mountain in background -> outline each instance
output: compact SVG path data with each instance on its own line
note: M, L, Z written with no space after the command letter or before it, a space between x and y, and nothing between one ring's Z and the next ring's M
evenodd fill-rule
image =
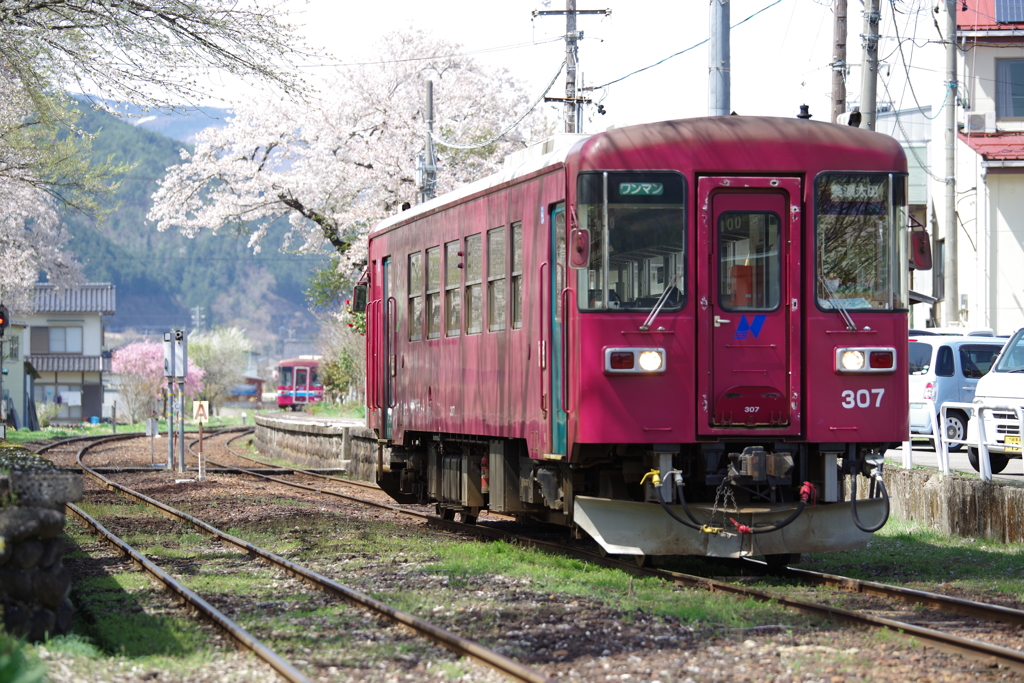
M126 116L119 120L135 127L159 133L164 136L191 145L195 144L197 132L210 127L222 127L227 125L227 119L234 115L230 109L207 107L172 113L146 111L135 105L128 104L118 107ZM113 107L114 102L107 100L106 105Z
M204 326L236 325L246 329L257 350L272 352L281 338L311 338L318 328L303 299L309 273L328 261L326 255L300 255L280 252L284 226L264 239L261 253L255 256L247 245L249 231L212 233L207 230L192 240L174 231L160 233L146 218L157 183L169 166L180 163L180 149L192 147L148 128L151 123L174 135L192 139L211 119L193 115L176 122L159 118L136 125L82 105L81 128L97 134L93 147L95 158L137 164L122 180L117 196L122 205L101 225L81 214L67 213L63 222L73 238L69 247L83 264L89 282L112 282L117 288L117 311L107 328L113 331L134 330L147 335L175 328L194 329L193 314L202 313Z

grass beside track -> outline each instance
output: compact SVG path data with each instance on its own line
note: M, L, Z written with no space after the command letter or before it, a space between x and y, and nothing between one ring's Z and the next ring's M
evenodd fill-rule
M501 542L476 542L413 524L389 521L387 513L363 512L309 496L297 501L269 491L260 497L224 489L221 498L194 504L185 511L204 518L211 508L235 506L244 498L275 513L273 518L237 524L225 530L399 608L538 667L567 658L627 654L648 646L685 648L714 635L742 642L751 628L772 625L784 637L816 630L818 622L770 604L688 589ZM378 663L387 660L416 680L503 680L471 662L460 661L408 633L302 585L233 550L212 543L192 529L113 495L84 508L96 517L116 516L132 520L126 539L286 657L326 679L387 680L374 674ZM80 606L90 602L90 619L80 619L74 635L42 646L65 653L87 671L111 658L129 668L166 670L182 681L223 657L229 646L209 638L209 631L167 608L151 580L137 573L98 575L76 585L74 598ZM944 536L922 526L891 520L865 550L803 556L801 567L929 590L952 584L968 593L995 593L1024 602L1024 546ZM700 559L672 561L668 568L711 576L734 575ZM77 549L69 557L80 558L95 539L70 523L67 532ZM820 669L816 658L837 657L809 651L790 662L795 671ZM616 638L626 625L642 635L632 642ZM882 632L865 636L881 645L896 637ZM770 590L787 590L783 581L760 578Z

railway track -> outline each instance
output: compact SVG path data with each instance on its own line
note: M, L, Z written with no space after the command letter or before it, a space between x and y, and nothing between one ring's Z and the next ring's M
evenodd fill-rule
M350 495L273 476L265 470L284 469L262 463L261 471L237 467L240 472L279 483L386 509L422 520L430 525L537 548L550 552L569 555L603 566L614 567L636 575L656 577L675 585L733 594L761 601L777 603L798 612L866 628L884 628L924 641L941 650L1004 666L1019 673L1024 673L1024 652L949 632L956 630L977 631L978 624L963 620L943 622L943 630L908 621L796 598L752 588L741 584L661 569L637 566L634 562L604 556L600 553L477 524L472 525L446 520L420 510ZM1024 610L948 596L940 594L800 569L786 568L781 576L811 585L839 589L844 596L856 594L912 604L924 608L958 615L985 623L994 622L1016 626L1024 625ZM360 486L350 481L293 468L289 471L306 476L331 480L347 486ZM253 462L257 461L232 451L234 455Z
M81 470L98 481L106 488L146 504L173 518L186 523L224 544L234 547L325 592L407 628L461 656L469 657L515 680L536 683L550 682L547 677L474 641L457 635L417 617L336 582L318 573L214 527L197 518L111 480L82 461L88 450L96 446L139 436L129 434L91 440L77 452L76 461ZM309 681L302 673L198 595L173 578L136 550L114 535L76 506L70 506L72 513L139 564L170 592L224 631L237 645L254 653L289 681ZM39 453L75 442L71 439L42 447Z

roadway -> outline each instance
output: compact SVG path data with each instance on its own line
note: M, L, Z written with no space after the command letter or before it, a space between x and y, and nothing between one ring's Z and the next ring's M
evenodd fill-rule
M919 466L939 470L938 456L929 441L914 441L912 455L912 463L915 467ZM1015 483L1019 485L1024 485L1024 462L1019 457L1010 460L1003 472L993 475L993 480ZM978 472L969 464L965 447L963 451L949 454L950 474L965 474L979 476ZM903 459L903 449L899 448L885 451L886 468L897 468L902 467Z

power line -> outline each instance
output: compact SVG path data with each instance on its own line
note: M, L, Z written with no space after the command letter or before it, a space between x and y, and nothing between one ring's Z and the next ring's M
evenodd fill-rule
M431 131L429 134L431 138L436 144L450 148L466 150L484 147L491 144L499 139L514 128L530 113L536 108L553 85L555 81L561 73L562 69L566 66L566 62L563 61L553 77L541 94L526 111L504 130L500 133L486 141L470 145L462 145L443 140L439 138Z
M624 76L598 86L589 86L581 89L591 91L601 89L615 83L619 82L637 74L655 67L675 57L696 49L696 48L709 42L709 39L705 39L683 50L673 54L648 66L636 70ZM770 8L782 2L782 0L775 0L775 1L740 21L732 25L731 29L735 28L743 24Z

